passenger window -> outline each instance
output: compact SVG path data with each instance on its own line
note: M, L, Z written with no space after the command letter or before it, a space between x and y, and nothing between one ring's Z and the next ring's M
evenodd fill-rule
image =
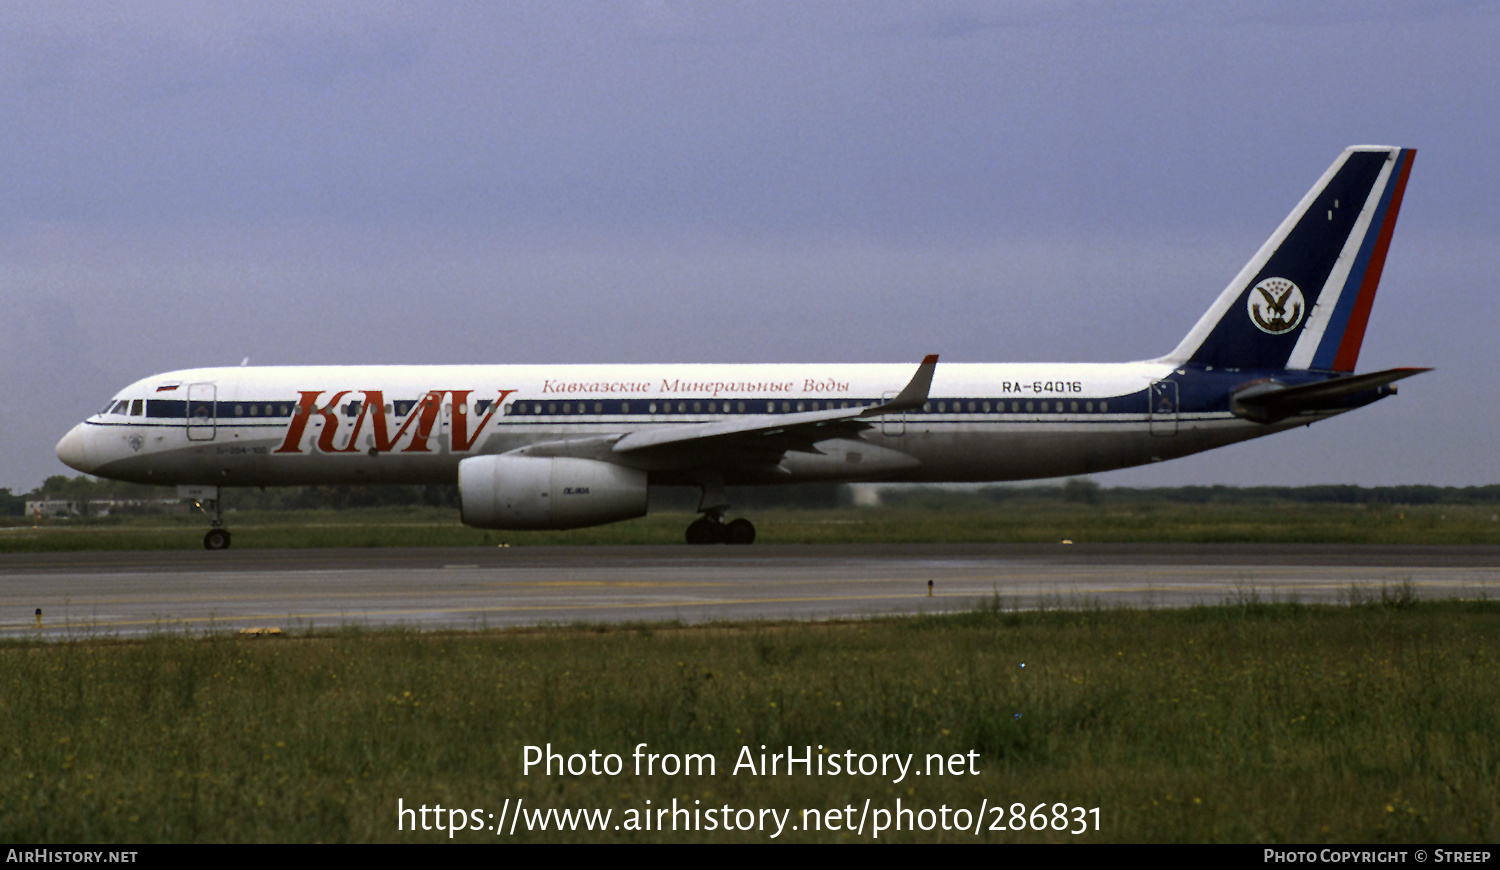
M249 415L253 417L258 416L258 406L251 404L249 406Z
M1074 413L1078 412L1078 402L1073 400L1070 404L1070 411Z
M1100 402L1100 413L1108 413L1108 402Z
M783 401L782 405L782 409L783 413L787 413L791 411L791 406L790 402Z
M628 402L621 402L621 413L626 414L630 413L630 406ZM654 405L653 408L654 411Z
M565 415L571 413L571 403L564 403L562 407L562 411Z
M1028 413L1032 413L1034 409L1034 405L1032 401L1027 401L1025 404L1025 408Z
M603 404L599 402L595 402L595 414L603 414Z
M983 412L987 413L991 411L991 403L987 401L982 403L982 408Z
M926 402L923 406L922 411L930 413L932 410L932 402Z
M976 403L973 401L968 401L968 411L972 413L976 410Z
M739 413L744 413L746 409L745 403L742 401L737 403L737 409Z
M547 407L547 414L555 414L557 410L556 403L549 403Z
M1087 413L1092 413L1094 409L1093 402L1085 402L1085 409Z
M938 404L938 413L946 413L946 402L940 401Z
M679 402L677 406L677 410L679 414L686 413L686 402Z
M233 412L236 417L243 416L243 407L240 403L233 404Z

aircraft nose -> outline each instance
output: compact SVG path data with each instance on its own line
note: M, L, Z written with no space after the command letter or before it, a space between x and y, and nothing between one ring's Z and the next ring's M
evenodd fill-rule
M93 471L93 464L89 455L87 425L80 423L67 433L58 443L56 449L56 454L61 461L75 470L87 473Z

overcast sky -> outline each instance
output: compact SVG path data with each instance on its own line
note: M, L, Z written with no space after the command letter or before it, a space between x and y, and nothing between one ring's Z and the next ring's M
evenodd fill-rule
M67 469L53 455L58 438L126 383L159 371L206 365L334 363L771 362L1018 361L1122 361L1168 352L1345 145L1415 146L1418 153L1358 368L1436 366L1376 406L1293 433L1097 479L1107 484L1495 483L1500 249L1500 134L1500 8L1488 2L984 2L224 3L3 3L0 17L0 484L22 492Z

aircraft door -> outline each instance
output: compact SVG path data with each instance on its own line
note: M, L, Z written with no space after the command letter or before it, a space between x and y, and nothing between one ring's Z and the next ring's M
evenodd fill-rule
M1149 406L1148 410L1150 434L1160 436L1173 436L1177 434L1178 426L1178 384L1173 381L1164 380L1152 382L1148 394Z
M187 439L197 441L212 441L216 434L216 385L212 383L197 383L187 385Z
M903 411L898 413L886 414L880 416L882 434L888 436L904 436L906 421L906 415ZM888 391L882 394L882 402L889 402L897 397L898 391Z

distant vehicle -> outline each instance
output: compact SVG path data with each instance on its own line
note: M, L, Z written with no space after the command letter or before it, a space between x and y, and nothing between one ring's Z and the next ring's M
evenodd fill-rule
M1414 153L1410 148L1361 146L1345 149L1174 350L1159 359L1121 364L1038 363L938 365L934 354L915 367L891 364L334 366L203 368L154 375L129 385L59 441L57 456L74 469L103 477L152 484L174 484L213 512L205 547L228 548L231 539L220 518L220 491L224 487L326 484L459 484L463 522L487 529L566 529L620 521L646 514L648 484L698 486L702 516L686 529L688 543L752 543L756 530L747 519L726 520L725 486L820 481L981 482L1086 474L1171 459L1318 421L1393 395L1394 382L1427 369L1408 368L1353 374Z

